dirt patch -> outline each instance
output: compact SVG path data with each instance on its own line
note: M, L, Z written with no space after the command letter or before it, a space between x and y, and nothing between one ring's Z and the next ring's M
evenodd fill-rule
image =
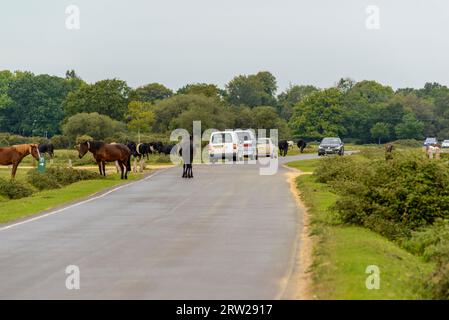
M300 217L301 231L298 235L296 250L297 250L293 266L291 274L288 281L287 287L282 297L283 299L296 300L309 300L313 299L312 288L312 273L310 272L313 261L313 252L314 238L310 234L310 217L307 208L302 201L296 186L296 178L300 175L309 174L293 168L288 168L292 171L286 173L287 180L290 186L290 189L298 206L303 214Z

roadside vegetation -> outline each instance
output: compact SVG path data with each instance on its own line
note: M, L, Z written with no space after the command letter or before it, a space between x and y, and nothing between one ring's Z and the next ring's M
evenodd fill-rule
M45 173L38 173L36 169L19 169L15 180L10 180L10 170L6 168L0 168L0 223L6 223L38 213L91 195L111 187L141 178L144 173L134 173L130 174L128 180L121 180L119 175L114 173L115 167L109 166L109 174L105 177L100 176L95 167L91 168L82 167L78 169L66 168L53 165L48 168Z
M297 178L297 186L304 202L308 207L311 220L311 235L316 238L313 257L314 261L312 268L314 283L314 292L319 299L449 299L449 210L448 203L449 171L446 154L441 160L428 160L420 149L398 144L392 160L386 161L382 148L367 147L358 154L350 157L327 157L317 160L306 160L289 163L292 167L313 173L313 175L302 175ZM364 284L368 275L364 272L369 264L380 267L380 290L368 290Z

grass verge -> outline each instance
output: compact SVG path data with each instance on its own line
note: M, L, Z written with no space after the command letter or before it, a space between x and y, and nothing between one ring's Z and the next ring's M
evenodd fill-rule
M8 200L0 201L0 223L7 223L22 218L36 214L45 210L48 210L63 204L84 198L103 190L109 188L131 181L139 179L143 175L139 174L131 174L128 178L128 180L121 180L119 175L110 175L105 178L92 180L80 181L59 189L55 189L38 192L29 197L15 200Z
M339 198L325 184L317 183L314 177L309 175L302 175L295 179L302 198L309 211L311 226L310 231L312 236L318 237L313 250L313 263L311 269L313 278L312 291L313 296L318 299L417 299L421 298L418 285L426 274L432 271L433 264L424 262L421 258L414 256L378 234L361 227L340 225L330 207ZM365 273L366 268L371 265L376 265L380 270L380 290L367 290L365 283L369 274ZM298 169L305 168L313 171L313 160L304 160L305 164L294 164Z

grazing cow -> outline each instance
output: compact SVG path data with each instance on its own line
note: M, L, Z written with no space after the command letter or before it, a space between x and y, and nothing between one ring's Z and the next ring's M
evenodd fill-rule
M130 159L131 157L131 152L129 148L125 145L121 144L107 144L103 142L97 141L87 141L80 143L77 147L79 154L79 158L82 158L86 153L90 151L93 155L99 167L100 175L106 176L105 165L106 162L113 162L118 161L121 171L121 179L127 179L127 174L131 169Z
M37 144L22 144L18 145L14 145L10 147L0 147L0 165L12 165L11 180L15 178L17 168L20 163L23 159L25 157L30 154L37 160L39 160L40 156L39 150Z
M148 161L149 159L149 154L153 152L151 152L149 144L145 143L141 143L137 144L136 143L131 141L132 142L127 142L127 146L130 150L131 151L133 156L138 158L139 161L144 157L146 156Z
M40 154L42 155L46 153L52 158L54 157L54 145L50 143L48 144L39 144L38 146Z
M286 156L288 152L288 148L289 146L287 141L286 140L282 140L278 142L278 146L279 150L281 156Z
M390 160L393 159L392 151L394 150L394 145L392 144L386 144L385 147L385 158L386 160Z
M174 147L176 147L176 145L174 144L167 144L169 145L164 145L161 150L160 153L162 153L166 155L169 155Z
M190 138L182 142L179 150L179 154L181 155L183 162L183 171L182 178L193 178L193 168L192 164L194 155L193 138L191 135Z
M162 153L163 145L161 141L154 141L156 142L152 142L148 143L149 147L151 152L154 153L158 152L159 154Z
M303 139L299 139L301 140L298 140L297 145L300 150L300 153L303 153L304 149L306 148L307 144Z

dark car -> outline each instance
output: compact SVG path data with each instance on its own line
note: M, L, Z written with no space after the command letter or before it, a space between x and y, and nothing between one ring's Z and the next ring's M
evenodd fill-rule
M319 146L318 153L319 157L320 156L328 154L337 154L341 156L344 155L344 145L340 138L332 137L327 137L322 140Z

